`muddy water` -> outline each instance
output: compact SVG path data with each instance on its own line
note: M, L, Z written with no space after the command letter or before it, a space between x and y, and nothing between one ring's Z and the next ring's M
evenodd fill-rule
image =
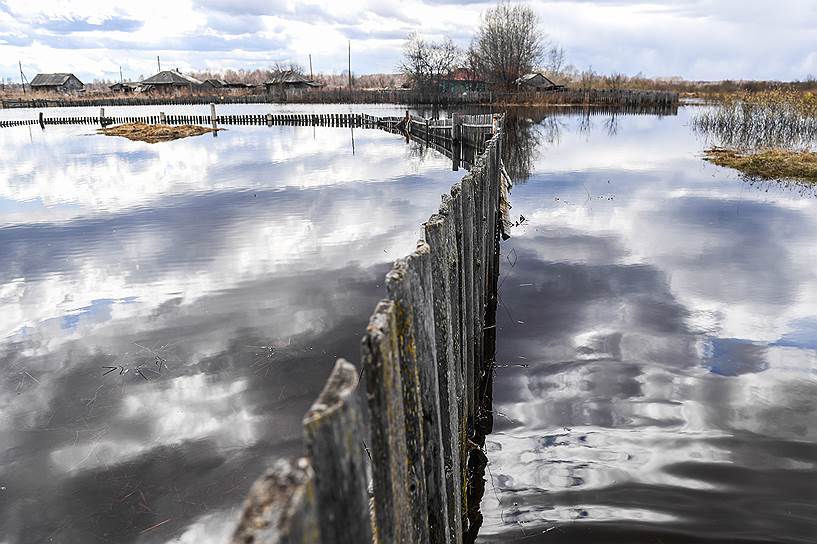
M480 542L607 543L773 542L802 543L817 541L817 199L813 190L747 182L732 172L702 162L701 145L688 128L690 111L682 109L677 117L535 117L524 141L531 152L516 175L528 180L513 187L513 214L520 224L502 247L501 303L498 310L498 365L494 390L494 433L488 437L489 479L482 507L485 519Z
M0 542L226 542L249 486L272 458L301 453L301 418L318 393L337 357L358 361L359 340L373 306L384 293L382 281L393 260L413 249L421 224L461 173L452 172L449 160L381 131L302 127L232 127L223 133L153 145L95 135L92 128L55 126L45 129L21 127L0 131L0 345Z

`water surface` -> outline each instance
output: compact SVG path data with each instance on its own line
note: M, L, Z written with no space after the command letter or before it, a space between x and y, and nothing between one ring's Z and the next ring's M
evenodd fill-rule
M301 418L320 390L337 356L359 361L359 340L376 301L384 295L383 279L393 260L413 250L421 222L439 205L439 195L460 177L444 157L381 131L302 127L233 127L222 133L154 145L97 135L91 127L51 126L0 129L0 306L0 542L227 542L249 486L273 458L301 453Z
M689 130L689 108L676 116L531 117L536 127L524 138L533 153L521 170L530 177L512 189L513 215L520 224L502 247L493 433L487 439L489 479L481 508L486 517L481 542L606 543L774 542L801 543L817 541L817 209L816 192L769 183L748 183L735 173L701 161L702 145Z

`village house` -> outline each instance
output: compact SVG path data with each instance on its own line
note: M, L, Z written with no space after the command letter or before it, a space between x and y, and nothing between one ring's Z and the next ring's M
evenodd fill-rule
M476 73L466 68L457 68L448 74L448 76L440 80L440 88L441 92L455 95L460 95L469 92L483 91L487 89L487 85L485 81L479 77Z
M532 72L524 75L517 79L515 83L520 90L552 90L563 89L565 86L557 84L540 72Z
M83 92L85 88L84 84L72 73L52 73L50 74L37 74L30 83L30 88L34 91L54 92L67 93Z
M277 99L289 100L299 98L308 90L322 87L323 85L295 72L288 71L279 74L275 76L270 80L264 83L267 93L276 96Z
M178 69L162 71L144 80L140 84L141 92L156 94L170 94L193 93L199 91L202 85L202 82L190 76L184 75Z
M219 79L211 78L203 81L201 87L202 92L208 92L224 94L241 94L250 92L255 86L251 84L229 82Z
M108 87L113 93L127 94L131 94L138 91L139 87L139 83L129 82L118 82Z

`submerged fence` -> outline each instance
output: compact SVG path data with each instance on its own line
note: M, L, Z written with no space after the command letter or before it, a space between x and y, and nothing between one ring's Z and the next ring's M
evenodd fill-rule
M0 121L0 127L8 127L24 125L39 125L43 127L53 125L95 125L106 126L114 124L135 123L180 125L185 124L254 125L287 125L353 127L372 128L388 123L395 124L400 118L384 118L363 114L346 113L306 114L280 114L198 115L183 114L177 115L161 113L157 115L139 116L106 116L102 107L98 116L75 116L47 117L41 111L37 119Z
M411 255L397 261L385 280L388 296L377 304L362 341L360 368L339 359L324 389L304 419L305 457L278 463L254 484L233 541L237 543L412 543L456 544L473 541L481 521L478 508L484 485L482 478L486 460L481 448L492 423L491 388L495 340L495 316L499 267L500 205L506 188L501 163L502 133L499 120L465 116L451 122L452 149L462 144L478 145L471 134L461 130L460 123L490 133L483 152L467 175L444 196L439 210L424 224L425 235ZM365 445L364 414L368 408L370 443ZM359 390L359 373L365 376L365 404ZM412 119L408 126L420 125L419 119Z

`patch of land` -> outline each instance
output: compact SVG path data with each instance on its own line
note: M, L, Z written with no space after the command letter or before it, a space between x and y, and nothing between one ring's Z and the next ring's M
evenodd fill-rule
M769 149L752 152L741 152L734 149L719 147L714 147L704 152L704 159L719 166L732 168L753 179L774 180L793 180L817 183L817 153L811 151L793 150L779 148Z
M165 142L188 137L197 136L225 129L215 129L208 127L193 125L182 125L174 126L162 124L148 124L137 122L118 125L99 129L98 133L110 136L119 136L124 137L130 140L151 143Z

